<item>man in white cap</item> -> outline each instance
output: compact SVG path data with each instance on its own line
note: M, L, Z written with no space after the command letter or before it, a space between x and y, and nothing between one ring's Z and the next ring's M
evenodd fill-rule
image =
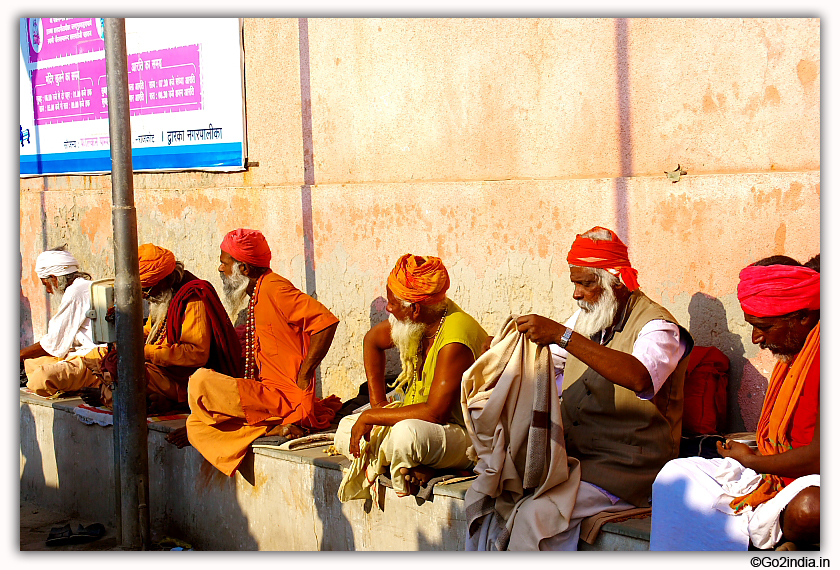
M79 263L63 246L41 253L36 259L36 272L48 294L61 294L61 302L58 310L49 322L47 334L34 344L20 349L20 360L28 377L27 387L40 396L51 396L61 392L72 392L87 387L98 387L102 381L94 374L107 351L106 344L97 344L93 341L91 320L85 315L90 306L90 275L79 270Z

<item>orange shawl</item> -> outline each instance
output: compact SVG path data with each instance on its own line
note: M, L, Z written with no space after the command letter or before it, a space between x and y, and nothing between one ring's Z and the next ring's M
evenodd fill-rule
M792 363L777 362L770 379L756 433L757 445L761 455L771 455L790 451L792 447L789 434L793 421L793 413L802 394L808 372L815 358L819 354L820 340L820 324L819 321L808 336L802 349ZM734 498L729 505L738 513L748 506L754 508L775 496L785 486L782 478L776 475L761 474L762 481L758 488L746 495Z

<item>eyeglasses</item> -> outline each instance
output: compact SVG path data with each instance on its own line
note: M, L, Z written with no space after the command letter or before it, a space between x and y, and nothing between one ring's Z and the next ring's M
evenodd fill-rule
M143 287L141 288L141 292L142 296L149 296L153 286L149 286L147 287Z

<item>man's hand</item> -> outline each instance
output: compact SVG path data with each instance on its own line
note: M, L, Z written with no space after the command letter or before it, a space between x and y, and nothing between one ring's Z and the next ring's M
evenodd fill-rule
M350 453L357 458L360 456L360 441L363 436L367 442L369 438L373 425L367 424L363 413L357 420L352 427L349 448Z
M755 452L748 446L742 443L731 440L727 440L723 443L717 442L717 448L720 455L725 458L733 458L745 467L749 467L749 458L756 456Z
M516 321L517 329L520 333L525 333L526 338L532 342L539 345L545 345L557 343L566 329L564 325L542 316L532 314L519 317Z
M300 389L305 390L309 388L311 380L307 376L302 367L298 374L297 380L297 384Z

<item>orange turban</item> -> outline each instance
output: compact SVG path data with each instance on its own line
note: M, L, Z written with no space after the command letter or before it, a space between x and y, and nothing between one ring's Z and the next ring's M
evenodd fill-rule
M603 227L597 226L588 231L605 230L611 234L611 240L593 240L580 234L576 238L567 257L568 263L576 266L598 268L608 270L612 273L619 273L624 283L630 291L638 290L637 271L630 266L627 247L613 231Z
M433 304L443 300L450 285L448 273L440 258L431 256L427 257L416 256L411 254L405 254L398 260L387 281L387 285L397 297L410 303Z
M144 244L138 247L140 287L142 288L154 286L171 273L175 269L176 261L174 254L170 251L152 244Z
M232 257L240 262L244 262L257 267L270 267L271 252L266 240L262 233L256 230L240 228L227 233L223 240L220 249L226 252Z

